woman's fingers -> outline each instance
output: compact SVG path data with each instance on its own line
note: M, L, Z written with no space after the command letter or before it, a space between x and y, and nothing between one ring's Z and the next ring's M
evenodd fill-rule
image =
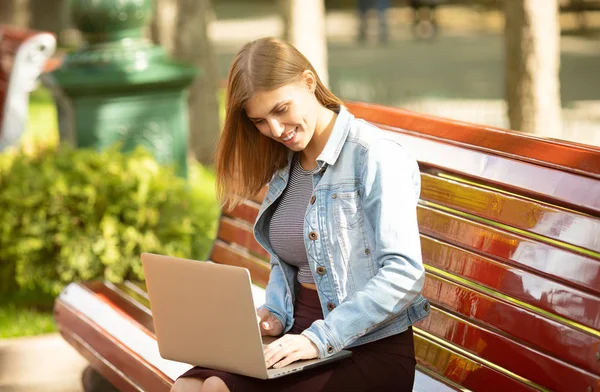
M287 335L266 346L264 351L266 364L268 368L272 366L279 368L301 359L310 359L318 357L318 352L316 348L309 339L301 335Z
M295 351L283 357L280 361L275 363L273 366L275 368L281 368L286 366L298 360L303 359L304 359L301 354L297 351Z
M268 368L279 361L283 356L287 352L283 350L289 350L291 346L282 344L282 338L277 340L266 346L264 350L265 360Z

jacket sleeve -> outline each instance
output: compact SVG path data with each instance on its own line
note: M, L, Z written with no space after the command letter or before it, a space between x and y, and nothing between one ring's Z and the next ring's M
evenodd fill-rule
M396 315L404 311L421 292L424 282L424 274L417 221L416 206L420 191L420 174L417 164L396 141L385 139L377 141L369 147L362 158L360 166L360 192L365 218L373 229L376 246L373 254L379 269L364 288L345 300L329 313L324 320L318 320L302 333L318 347L321 359L334 354Z
M284 332L287 332L292 327L293 319L287 316L286 307L287 295L287 291L285 282L281 268L277 259L271 256L270 262L271 268L269 279L266 289L265 302L266 303L259 308L266 308L276 317L277 317L284 327Z

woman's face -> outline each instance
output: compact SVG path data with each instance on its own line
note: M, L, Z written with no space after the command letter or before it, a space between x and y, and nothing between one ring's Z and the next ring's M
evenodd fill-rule
M313 137L316 125L319 104L314 94L316 83L314 76L310 71L306 71L299 81L285 85L275 90L260 90L254 94L245 107L246 114L262 134L279 142L294 151L303 151L309 144Z

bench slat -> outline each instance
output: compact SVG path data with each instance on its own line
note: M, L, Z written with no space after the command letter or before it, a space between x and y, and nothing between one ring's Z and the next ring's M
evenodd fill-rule
M99 353L93 348L82 338L66 327L60 331L62 337L80 353L81 353L90 365L115 387L122 392L143 392L142 387L129 378L129 376L122 370L118 368ZM104 344L112 344L112 341L108 340Z
M600 373L595 353L600 344L600 338L553 319L486 294L428 272L423 292L424 296L429 299L434 306L452 313L479 325L484 325L516 340L522 342L543 352L550 353L554 356L591 372ZM425 318L424 324L428 323Z
M154 333L154 327L151 313L149 307L140 303L126 291L128 289L122 284L117 285L107 282L94 281L83 283L83 286L94 293L98 296L105 299L112 304L117 309L127 315L131 318L136 320L147 332Z
M586 312L589 325L600 312L600 298L583 291L578 290L562 283L554 281L508 264L504 264L485 257L425 236L421 236L423 259L425 264L483 286L495 291L502 295L527 303L534 307L568 318L573 318L579 322L585 321L579 314Z
M600 219L516 196L502 193L497 190L485 189L457 181L425 173L421 174L422 187L421 199L455 209L519 229L594 251L600 253Z
M137 293L149 302L149 297L147 291L147 287L145 283L145 281L125 281L124 285L126 285Z
M78 284L72 283L61 294L57 300L58 307L56 316L62 326L64 326L80 336L105 358L120 369L124 370L129 377L146 390L152 390L152 386L158 383L156 377L162 381L160 385L170 386L173 379L189 369L191 365L164 359L160 356L155 336L139 328L139 324L130 317L116 305L97 295ZM65 308L69 312L62 312Z
M114 336L123 336L128 332L132 332L135 337L136 331L142 334L144 333L135 327L122 330L120 333L105 323L101 327L96 323L83 316L79 309L67 306L64 302L58 302L56 310L58 311L57 318L63 326L69 326L61 328L61 334L68 336L78 336L88 344L97 354L98 358L111 364L129 379L131 383L139 387L123 390L137 391L145 391L168 392L172 380L147 361L142 359L140 353L144 352L138 345L128 346ZM145 351L151 350L152 339L148 336ZM118 320L114 316L118 314L105 318L111 321ZM120 328L127 324L122 322ZM120 373L116 375L124 379Z
M261 205L257 203L252 201L245 201L239 205L233 210L230 212L224 212L223 215L226 216L242 220L252 226L256 220L260 206Z
M239 248L233 247L220 240L215 240L211 258L212 261L223 264L239 266L246 268L250 271L252 281L262 287L266 287L270 273L270 267L268 263L244 251Z
M109 287L113 287L115 291L119 292L122 295L127 297L137 306L143 309L146 314L151 315L149 298L146 291L145 295L140 294L139 288L130 281L126 281L122 283L114 284L106 283Z
M423 332L415 328L415 351L418 364L439 374L453 382L475 391L498 392L526 392L539 391L540 389L523 383L514 378L510 377L457 352L430 339L430 337Z
M443 171L465 176L485 184L496 185L509 191L513 191L536 199L576 210L596 215L600 215L600 200L597 196L600 192L600 183L597 179L553 169L499 156L492 155L430 140L397 133L396 137L423 167L432 167ZM580 192L579 189L586 189L586 192Z
M254 255L260 258L267 260L269 259L269 255L267 251L262 248L256 241L253 234L252 227L242 222L238 222L226 217L221 218L217 237L221 240L228 243L238 245L249 250Z
M546 277L596 294L600 293L600 264L598 260L562 249L516 234L457 216L427 206L419 205L418 210L419 226L421 233L488 257L523 268ZM586 323L598 329L599 324L595 314L585 316Z
M349 102L345 104L355 116L374 123L383 128L398 132L402 132L423 137L429 136L443 141L493 154L503 154L508 157L539 163L583 174L596 175L600 179L600 148L596 147L558 140L546 139L518 132L482 125L472 124L433 116L401 109L372 104L353 102Z
M466 321L436 308L432 306L432 312L419 327L436 336L461 347L480 358L493 363L499 367L552 390L585 390L588 385L593 385L599 376L570 365L540 351L515 341L501 334Z

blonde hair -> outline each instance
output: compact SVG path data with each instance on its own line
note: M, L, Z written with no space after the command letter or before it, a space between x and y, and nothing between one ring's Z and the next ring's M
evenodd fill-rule
M316 81L315 95L320 104L330 109L338 111L342 102L324 86L310 62L291 44L276 38L262 38L246 44L236 55L229 71L226 98L226 114L224 126L216 151L217 194L223 206L228 209L233 209L236 205L258 193L271 179L276 171L286 166L289 150L282 144L261 134L245 113L245 106L257 90L274 90L300 79L304 71L309 70L315 75Z

